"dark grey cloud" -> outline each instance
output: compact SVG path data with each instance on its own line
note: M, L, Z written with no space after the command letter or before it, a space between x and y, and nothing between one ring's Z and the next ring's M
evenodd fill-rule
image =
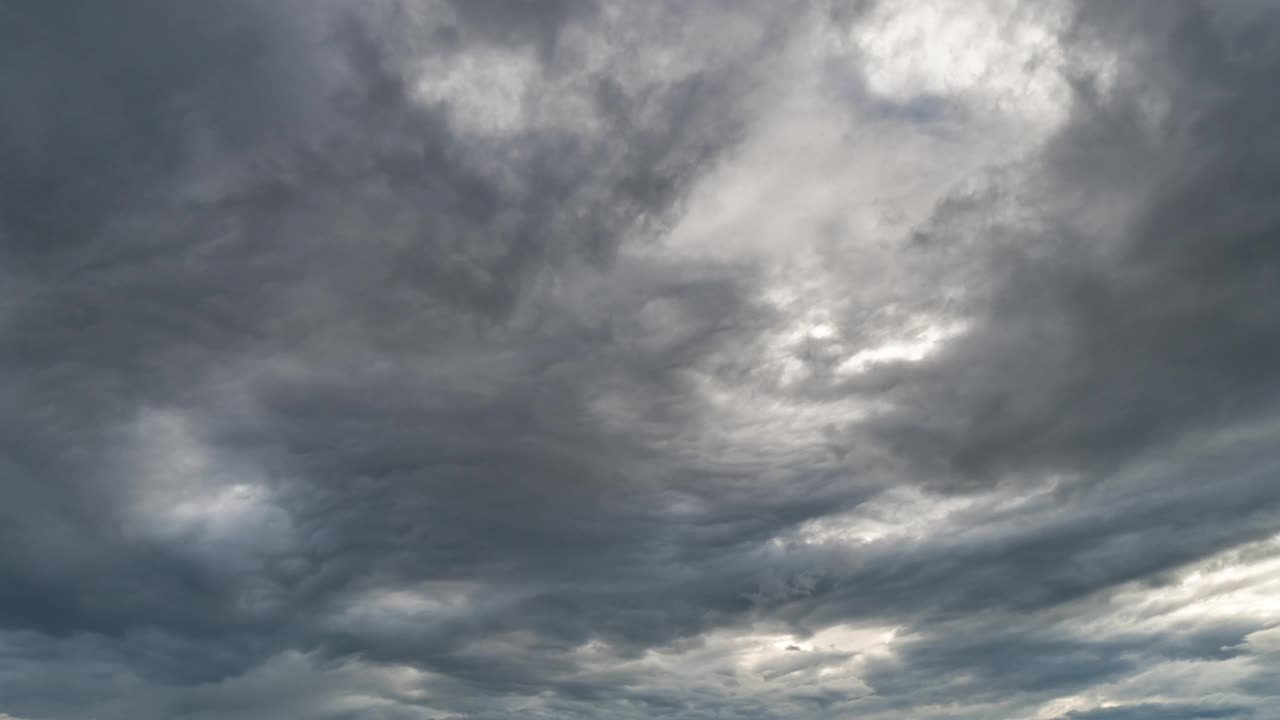
M1048 144L1043 159L1046 191L1062 196L1061 205L1049 205L1031 228L1047 242L1027 243L1025 228L994 226L1014 247L994 258L999 279L984 301L980 328L902 387L910 398L901 420L885 431L937 458L941 471L969 476L1019 472L1028 467L1103 467L1188 430L1269 411L1277 328L1269 319L1272 234L1277 222L1264 190L1276 175L1268 118L1274 103L1256 66L1231 61L1233 38L1216 32L1207 6L1172 3L1121 9L1085 3L1073 34L1085 41L1127 43L1124 59L1141 64L1122 66L1108 83L1086 76L1075 81L1076 103L1070 123ZM942 207L929 236L939 242L990 220L991 204L1014 193L997 187L992 193ZM1106 238L1088 226L1092 208L1119 198L1129 206L1122 224L1105 228ZM1163 89L1161 116L1155 119L1143 86Z
M374 2L0 3L0 540L0 718L232 718L785 717L1266 718L1275 667L1273 593L1280 511L1275 461L1274 187L1274 11L1240 4L890 6L856 3Z
M1085 718L1091 720L1123 720L1147 718L1186 718L1190 719L1229 718L1247 716L1251 714L1251 709L1246 707L1177 705L1171 704L1142 704L1129 706L1119 706L1087 711L1074 711L1064 716L1070 718Z

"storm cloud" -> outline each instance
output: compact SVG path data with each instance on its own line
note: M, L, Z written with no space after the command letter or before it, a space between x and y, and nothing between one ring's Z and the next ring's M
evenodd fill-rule
M591 718L1280 719L1280 209L1279 10L1266 2L675 2L428 0L0 1L0 720Z

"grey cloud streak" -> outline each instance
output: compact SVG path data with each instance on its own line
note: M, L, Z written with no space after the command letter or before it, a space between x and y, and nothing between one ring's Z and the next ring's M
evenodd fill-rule
M0 712L15 718L1013 718L1276 717L1280 483L1276 483L1275 185L1274 10L1246 3L1016 4L465 2L0 3L0 504Z

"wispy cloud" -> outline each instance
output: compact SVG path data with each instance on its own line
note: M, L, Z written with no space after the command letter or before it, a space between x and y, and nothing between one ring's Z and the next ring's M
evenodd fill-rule
M1276 458L1280 317L1274 312L1280 171L1274 83L1280 16L1265 3L956 3L397 0L184 3L0 3L0 689L0 720L614 718L1278 719L1280 496Z

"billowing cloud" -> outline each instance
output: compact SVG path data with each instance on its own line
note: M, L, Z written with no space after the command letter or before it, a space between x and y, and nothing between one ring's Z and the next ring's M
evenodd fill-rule
M1276 718L1280 646L1280 483L1276 482L1280 328L1272 297L1280 266L1275 73L1280 16L1265 3L672 2L427 0L0 3L0 668L0 719L587 718Z

